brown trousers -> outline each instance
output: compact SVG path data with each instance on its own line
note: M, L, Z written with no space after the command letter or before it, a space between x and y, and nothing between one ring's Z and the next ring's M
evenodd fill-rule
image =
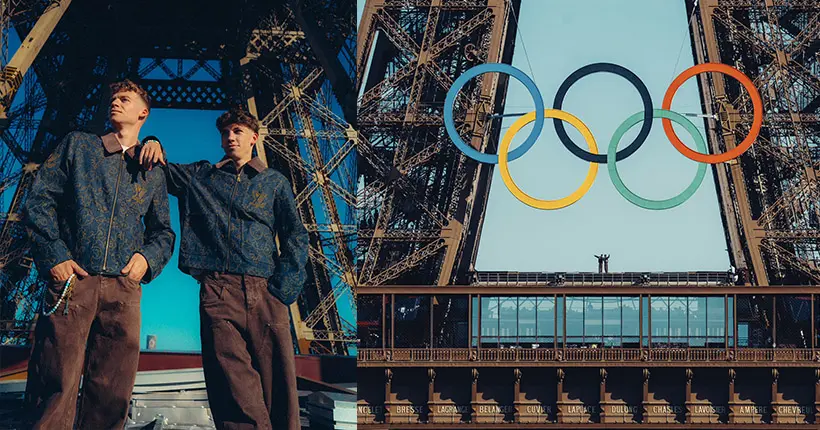
M209 403L218 430L260 429L300 430L294 348L290 328L289 308L268 292L266 279L254 276L219 273L210 273L199 277L201 286L200 302L202 357Z
M34 348L29 362L26 400L31 428L50 430L72 429L79 408L78 429L123 429L138 368L140 341L140 313L141 287L138 282L131 281L124 277L91 276L75 281L72 298L68 303L68 313L64 315L65 301L50 317L40 315L36 324ZM59 298L64 284L52 282L44 298L46 309L50 309ZM82 392L78 405L78 392L81 374L83 375Z

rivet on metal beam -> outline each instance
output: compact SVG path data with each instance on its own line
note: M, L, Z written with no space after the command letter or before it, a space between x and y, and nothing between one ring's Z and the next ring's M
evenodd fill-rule
M354 285L355 283L355 275L351 272L347 272L343 275L342 280L348 285Z
M326 181L326 178L324 174L320 172L316 172L315 174L314 172L314 180L320 185L324 185Z
M358 131L353 128L352 126L348 126L345 131L346 138L351 141L358 142Z

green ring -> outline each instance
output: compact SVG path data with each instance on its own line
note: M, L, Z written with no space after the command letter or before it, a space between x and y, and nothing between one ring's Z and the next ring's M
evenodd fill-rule
M694 179L686 189L677 196L664 200L651 200L638 196L627 188L618 174L616 163L616 154L618 145L621 139L629 129L643 120L645 113L641 111L627 118L616 130L611 140L607 153L607 164L609 175L616 189L625 199L642 208L652 210L664 210L673 208L680 205L690 198L697 190L705 177L707 165L703 163L699 163L698 171ZM702 153L707 153L707 146L704 139L694 124L681 114L663 109L653 109L653 118L665 118L682 125L694 139L698 150Z

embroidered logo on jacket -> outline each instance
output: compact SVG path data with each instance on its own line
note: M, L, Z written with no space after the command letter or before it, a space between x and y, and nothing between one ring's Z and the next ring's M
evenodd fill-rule
M268 194L258 191L253 191L252 193L253 199L250 205L257 209L261 209L265 207L267 200Z

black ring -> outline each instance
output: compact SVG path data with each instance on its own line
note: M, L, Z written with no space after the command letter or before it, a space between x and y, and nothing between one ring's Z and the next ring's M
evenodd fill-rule
M554 109L561 110L564 98L570 87L581 78L587 75L598 72L609 72L620 76L626 79L635 86L639 93L644 106L644 118L639 134L631 144L616 153L616 161L620 161L630 156L639 149L649 135L652 126L653 116L653 107L651 97L645 85L639 77L629 70L619 65L608 63L595 63L583 67L575 71L562 83L557 92L554 101ZM586 161L602 164L607 164L607 154L593 154L577 146L567 134L562 120L555 119L553 120L557 135L566 148L578 157Z

